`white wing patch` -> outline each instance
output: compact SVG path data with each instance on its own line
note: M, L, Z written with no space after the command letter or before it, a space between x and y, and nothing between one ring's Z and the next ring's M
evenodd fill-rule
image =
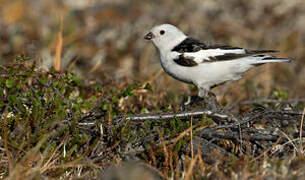
M220 56L227 54L244 54L247 52L243 49L222 49L219 48L215 49L211 49L201 50L197 52L191 52L183 53L184 55L184 57L192 59L196 62L199 63L201 63L205 61L211 61L215 59L215 57Z

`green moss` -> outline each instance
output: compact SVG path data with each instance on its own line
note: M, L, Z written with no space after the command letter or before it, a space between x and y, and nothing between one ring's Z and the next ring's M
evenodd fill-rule
M186 120L175 117L169 120L155 121L147 120L143 122L139 121L126 121L118 122L116 117L155 111L159 113L167 111L172 112L181 102L176 94L170 92L160 97L157 102L154 94L152 99L149 93L138 96L135 90L142 88L140 83L127 84L113 84L107 85L97 84L89 85L70 72L56 73L53 68L48 72L43 72L32 65L25 65L21 60L5 67L0 77L0 100L0 108L8 112L6 132L9 148L16 163L22 162L26 154L33 151L39 144L39 150L34 152L43 158L44 163L55 153L54 165L58 166L73 162L80 162L86 164L92 160L95 164L112 163L114 158L124 159L128 151L127 147L135 148L135 152L144 147L145 151L135 154L136 157L142 159L158 168L170 169L170 165L177 169L180 162L184 163L180 157L184 156L188 159L190 140L190 134L181 134L190 127L190 119ZM239 162L233 158L221 167L227 175L236 171L236 167L240 167ZM213 120L204 115L199 119L195 120L193 126L209 127L216 124ZM73 171L73 168L61 168L49 170L54 174L62 175L68 170ZM252 173L260 166L257 162L249 166L248 171ZM273 95L280 99L285 99L287 94L279 91ZM285 162L273 163L278 172ZM91 167L84 167L82 171L91 172ZM144 88L149 90L153 88L147 83ZM0 126L0 131L4 133L4 126ZM89 125L80 125L85 123L89 121ZM197 134L194 129L193 135Z
M12 77L8 79L5 81L5 84L7 88L11 88L14 87L15 83L15 79L13 79Z
M288 93L282 90L276 90L272 92L272 95L276 98L280 100L287 100L289 98Z

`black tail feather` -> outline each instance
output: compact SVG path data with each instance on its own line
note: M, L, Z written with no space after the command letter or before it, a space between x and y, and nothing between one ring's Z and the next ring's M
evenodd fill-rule
M273 50L247 50L247 53L252 54L256 54L271 53L276 53L279 51Z

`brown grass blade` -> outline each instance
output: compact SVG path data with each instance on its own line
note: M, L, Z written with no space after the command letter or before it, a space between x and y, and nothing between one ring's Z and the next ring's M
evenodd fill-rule
M3 137L5 153L7 157L9 166L9 172L11 172L14 166L13 161L11 158L11 154L8 148L7 133L8 133L7 129L8 123L7 121L8 111L6 106L4 113L3 128Z
M163 174L163 173L153 166L147 163L140 163L142 164L149 168L155 172L161 177L166 180L169 179L168 177Z
M89 72L92 73L96 71L98 69L102 63L102 62L100 59L90 70Z
M191 118L190 131L190 136L191 140L190 138L191 148L191 157L193 160L194 156L193 142L192 124L193 118L193 117L192 115Z
M190 166L189 167L187 171L185 176L185 180L187 180L191 179L192 171L196 163L199 158L200 154L197 154L195 158L191 160Z
M190 132L191 127L181 133L175 138L169 141L169 143L174 145L175 144L184 137Z
M57 147L53 152L49 159L47 161L43 166L40 171L43 173L53 164L52 161L52 160L55 161L54 158L60 148L63 146L67 139L67 136L65 136L61 143Z
M300 148L300 152L303 153L303 149L302 136L303 125L305 113L305 108L304 108L301 120L300 131L299 129L300 134L299 132L300 147L298 148Z
M154 80L158 78L160 75L164 73L163 69L161 69L153 75L144 83L143 82L142 88L144 88L148 83L151 84L152 84Z
M278 145L278 144L282 138L283 137L279 137L275 143L270 147L258 156L251 160L250 162L253 162L259 159L264 156L264 155L270 151L277 145Z
M60 29L58 33L58 34L57 38L58 36L56 47L55 57L53 61L53 64L55 71L59 72L61 69L61 58L63 42L63 34L62 36L63 29L63 15L61 12L60 19Z

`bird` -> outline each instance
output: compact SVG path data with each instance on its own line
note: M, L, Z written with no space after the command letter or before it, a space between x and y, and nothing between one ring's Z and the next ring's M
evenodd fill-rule
M183 33L180 29L173 25L169 24L163 24L152 27L143 38L152 42L159 52L161 65L165 72L174 78L185 83L192 84L196 86L198 90L198 97L202 98L207 97L211 89L228 81L240 80L244 74L250 69L254 67L268 63L279 62L291 62L292 60L288 58L280 58L267 54L275 53L278 51L272 50L253 50L227 45L211 45Z

